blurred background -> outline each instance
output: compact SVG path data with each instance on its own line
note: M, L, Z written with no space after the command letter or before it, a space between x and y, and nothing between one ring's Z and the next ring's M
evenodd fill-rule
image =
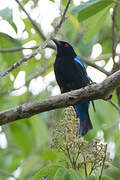
M74 0L71 4L66 16L66 19L56 37L57 39L67 41L73 45L77 54L79 54L85 65L88 73L93 82L100 83L108 76L119 69L119 64L120 46L119 42L120 36L120 5L117 6L115 13L116 20L114 25L113 15L115 4L111 3L107 5L101 10L99 10L93 14L88 13L89 18L83 14L82 16L79 5L84 4L89 1L85 0ZM1 126L0 129L0 180L11 180L19 178L23 178L27 179L39 169L51 162L55 162L57 158L56 154L53 153L49 147L50 142L52 138L52 132L57 122L63 118L63 109L57 109L49 112L42 113L34 116L28 119L25 119ZM41 33L37 31L30 21L29 18L20 6L17 0L0 0L0 68L1 73L25 56L29 55L37 49L37 47L41 45L54 29L54 28L59 21L67 3L67 0L23 0L19 1L30 16L37 24L41 32ZM60 94L59 86L56 83L53 68L56 53L55 49L47 47L30 60L24 63L4 77L0 79L0 111L9 109L18 105L43 98ZM113 179L119 179L120 175L120 137L120 125L119 110L120 98L119 93L120 89L119 88L113 93L112 100L116 105L117 103L118 111L109 101L95 100L96 114L90 106L90 115L94 129L85 136L86 140L90 141L96 137L99 137L103 143L108 143L108 150L113 161L113 162L107 172ZM91 12L90 8L87 12Z

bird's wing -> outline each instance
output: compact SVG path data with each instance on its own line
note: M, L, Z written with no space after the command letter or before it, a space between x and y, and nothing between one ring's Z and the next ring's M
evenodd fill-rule
M81 65L83 69L84 68L85 70L85 66L84 65L78 56L77 55L74 59L74 61L75 61Z
M76 67L76 71L79 72L80 77L83 82L84 80L85 85L84 86L88 85L90 81L90 79L88 75L87 74L86 69L84 65L78 56L77 55L74 59L74 60Z
M75 61L83 68L81 68L85 73L89 81L90 84L90 81L92 81L89 76L88 76L84 65L78 56L77 55L74 59L74 61ZM95 109L94 101L92 101L92 105L95 113L96 110Z

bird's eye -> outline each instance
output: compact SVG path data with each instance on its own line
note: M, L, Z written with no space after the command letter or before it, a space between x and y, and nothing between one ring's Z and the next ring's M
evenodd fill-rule
M65 47L69 47L69 46L66 42L64 45Z

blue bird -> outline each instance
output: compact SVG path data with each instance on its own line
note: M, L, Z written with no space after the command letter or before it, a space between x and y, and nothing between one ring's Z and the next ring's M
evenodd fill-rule
M56 79L61 91L61 93L69 92L69 91L78 89L86 86L90 83L90 79L88 76L84 65L80 59L75 52L72 46L67 42L63 41L59 41L53 38L52 40L53 40L57 47L57 52L56 59L54 65L54 71ZM79 104L73 106L76 112L78 119L79 117L78 130L77 135L81 135L84 136L91 128L92 130L92 124L90 120L88 111L90 102L89 101Z

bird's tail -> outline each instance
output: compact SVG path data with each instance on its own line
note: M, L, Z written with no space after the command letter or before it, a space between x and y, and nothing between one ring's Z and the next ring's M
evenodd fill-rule
M86 135L89 130L93 128L91 121L89 117L88 109L89 107L89 102L85 102L85 103L74 105L74 108L79 119L78 128L77 136L78 135L82 135L82 136Z

